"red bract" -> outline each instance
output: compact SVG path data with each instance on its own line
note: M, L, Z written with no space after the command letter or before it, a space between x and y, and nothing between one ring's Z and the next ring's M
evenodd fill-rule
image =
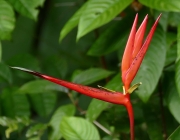
M134 118L132 106L129 97L129 96L127 93L126 95L119 92L111 92L107 90L107 91L82 85L73 83L58 79L54 78L50 76L45 75L34 71L23 68L17 67L11 67L11 68L20 70L34 75L52 82L68 88L76 91L85 95L108 102L116 104L123 105L125 106L128 112L129 118L130 118L131 140L133 140L134 136Z
M138 17L138 15L136 15L133 25L125 50L122 61L122 79L125 88L124 93L113 91L107 89L103 90L82 85L69 82L51 77L34 71L18 67L11 67L34 75L52 82L68 88L76 91L80 93L84 94L93 98L95 98L108 102L125 106L128 112L129 117L130 121L130 126L131 140L134 140L134 116L132 107L129 95L138 85L134 86L133 87L129 89L130 85L136 74L139 68L145 54L147 50L153 35L160 17L161 15L159 16L150 31L143 45L142 44L144 36L148 16L147 15L139 28L137 32L136 33L136 28Z
M122 67L121 65L122 73L122 79L125 89L125 93L128 93L128 90L132 81L134 78L141 64L145 54L147 50L153 35L161 15L159 16L151 29L143 45L142 44L146 27L148 16L149 15L147 15L139 28L137 32L136 31L136 27L137 23L138 15L136 15L128 40L123 56L122 61Z

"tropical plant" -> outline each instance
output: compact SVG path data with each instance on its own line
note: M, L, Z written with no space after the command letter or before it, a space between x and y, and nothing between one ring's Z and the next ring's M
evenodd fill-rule
M158 18L153 26L150 31L146 39L143 44L143 40L147 22L148 16L146 16L143 22L137 31L136 32L136 27L138 18L138 14L137 14L134 21L126 46L123 56L121 70L122 68L122 75L123 89L123 93L122 93L115 91L99 86L98 87L104 90L101 90L81 85L54 78L34 71L18 67L12 67L13 69L17 69L34 75L44 79L60 85L68 88L80 93L84 94L93 98L95 98L112 103L116 104L123 105L125 106L127 110L129 115L130 125L131 140L134 140L134 115L132 105L131 103L129 94L130 94L142 84L141 82L134 85L130 88L130 85L134 78L138 70L148 48L155 30L159 20L160 16ZM73 139L73 137L68 137L68 139Z
M1 139L30 139L48 139L52 140L65 139L100 139L104 140L129 139L130 128L128 115L124 107L98 100L89 98L76 92L44 80L41 80L20 71L11 70L8 66L17 66L35 70L64 80L83 85L94 87L101 84L99 91L105 90L122 91L122 86L127 84L121 81L119 71L119 67L123 65L118 63L122 60L124 50L135 15L138 13L139 17L138 21L142 21L146 14L150 15L147 27L148 32L154 21L161 12L162 16L141 66L132 84L142 82L142 84L131 96L131 102L134 109L135 131L135 139L143 140L146 139L158 140L165 139L180 139L180 115L178 110L180 106L180 88L179 84L180 80L179 44L180 32L180 2L168 0L141 0L137 1L127 0L87 0L89 1L75 0L68 1L60 0L38 0L34 1L4 0L0 0L0 38L1 42L0 85L1 90L0 99L0 126ZM130 88L127 85L126 91ZM77 26L76 30L72 30Z

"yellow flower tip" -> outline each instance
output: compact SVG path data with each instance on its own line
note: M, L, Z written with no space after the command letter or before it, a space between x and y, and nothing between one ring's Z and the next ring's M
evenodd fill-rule
M135 84L130 88L128 90L129 95L130 94L138 88L142 83L143 82L138 82L140 83Z
M123 85L123 94L126 95L125 87Z
M97 85L98 87L99 88L109 92L115 92L115 91L108 89L99 85Z

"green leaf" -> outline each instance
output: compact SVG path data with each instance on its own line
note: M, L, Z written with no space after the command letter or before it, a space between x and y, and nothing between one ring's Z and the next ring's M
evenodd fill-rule
M88 2L86 2L74 15L70 18L63 28L60 33L60 36L59 41L63 41L62 40L72 29L78 25L79 21L80 18L82 14L86 8Z
M169 14L170 16L169 12L159 11L160 10L155 10L154 13L155 16L154 16L156 20L157 18L161 13L163 16L161 16L161 20L159 20L159 23L162 27L164 31L167 31L168 22Z
M132 1L133 0L110 0L112 1L106 0L90 0L92 1L88 1L88 3L85 9L84 10L82 15L81 15L78 27L78 30L77 39L81 38L83 36L89 32L107 23L112 20L115 16L124 10Z
M87 85L91 84L95 82L103 79L106 78L112 74L114 73L110 71L109 71L99 68L92 68L88 69L84 71L83 71L78 74L74 76L73 77L72 82L81 84L86 85Z
M49 73L47 74L50 75L54 77L58 77L65 78L65 77L67 73L69 68L68 66L67 59L66 59L58 54L59 55L53 55L44 61L45 62L44 66L45 65L43 68L45 69L45 73ZM48 65L51 64L51 67Z
M15 56L14 56L8 60L8 64L12 66L16 66L18 65L19 67L23 67L35 70L39 70L39 65L37 59L33 56L27 53L23 53L25 54L19 54Z
M172 32L167 32L166 37L167 46L166 59L165 63L164 70L169 71L175 71L175 64L177 57L177 44L174 43L177 41L177 34L176 34Z
M180 112L176 110L178 110L180 106L180 96L178 94L177 89L175 83L175 73L173 72L166 72L164 73L163 82L163 90L165 94L165 100L168 107L171 113L177 122L178 121L180 124ZM171 124L173 124L173 121L171 121Z
M174 44L177 40L177 34L172 32L168 32L167 31L166 36L167 47L171 47L171 45L175 45Z
M34 137L29 138L26 140L40 140L42 139L38 136L34 136Z
M180 125L168 138L167 140L179 140L180 138Z
M177 62L180 58L180 25L179 23L178 28L177 41Z
M164 1L160 0L139 0L139 2L148 7L159 10L164 11L171 11L178 12L180 11L180 7L179 4L180 6L180 1L176 0L162 0Z
M122 92L123 88L122 89L123 83L122 82L120 73L118 71L118 74L111 79L106 85L105 87L112 90L120 92Z
M168 96L167 100L168 102L168 106L171 113L178 122L180 123L180 112L176 110L179 110L180 106L180 98L178 94L177 90L175 86L175 83L172 81L168 87L168 92L167 90Z
M26 133L26 137L28 138L33 136L36 135L34 136L38 135L40 137L44 132L47 128L47 124L38 123L38 124L31 126Z
M4 0L0 0L0 40L9 40L11 37L11 33L13 30L15 26L15 17L13 9L9 4L8 2Z
M146 103L155 89L162 72L164 66L166 53L166 41L165 34L162 28L161 29L159 25L156 30L147 52L139 70L134 80L133 81L134 85L136 83L142 82L142 84L136 92L141 99L142 100Z
M7 61L7 64L11 66L17 66L26 68L31 69L37 71L39 71L40 67L39 69L39 64L36 58L33 56L27 53L22 53L24 54L19 54L12 57ZM32 75L30 75L26 73L24 73L20 71L14 71L17 76L23 78L29 79L32 78Z
M58 91L67 93L68 91L68 89L66 88L53 83L46 80L33 80L35 81L31 81L27 83L26 83L20 87L18 91L17 92L17 93L32 94L42 93L50 91Z
M86 117L88 121L92 122L98 118L98 117L102 112L104 110L108 107L109 103L108 102L100 101L102 100L93 99L88 107L88 109L86 113Z
M92 122L93 121L97 119L98 117L102 112L103 111L108 107L109 103L108 102L100 101L102 100L93 99L88 107L88 109L86 113L86 118L90 121ZM121 79L120 74L118 74L113 78L112 78L105 87L111 90L117 91L121 91L122 89L122 83Z
M128 15L120 21L111 26L112 27L107 28L93 44L89 50L88 53L88 55L97 56L101 56L112 52L120 48L121 47L125 46L127 40L129 35L129 29L130 29L134 18L134 14L130 14ZM121 28L125 26L127 27L125 28Z
M176 65L175 73L175 77L176 85L179 95L180 95L180 85L179 87L180 83L180 23L178 27L177 42L177 58L175 66Z
M3 126L8 127L5 131L6 138L10 138L10 133L12 133L12 132L17 130L18 129L18 125L16 121L16 120L11 119L6 117L0 117L0 125Z
M0 41L0 63L2 59L2 46Z
M44 1L45 0L30 0L32 1L24 0L8 0L14 8L14 9L20 13L21 14L29 18L36 20L37 18L37 17L39 10L36 8L43 5Z
M10 85L12 82L12 75L9 67L6 65L2 63L0 63L0 79L2 79L9 83Z
M160 109L158 108L157 107L158 100L157 99L154 106L153 103L150 103L142 106L145 108L143 108L143 112L146 124L147 124L147 131L149 135L150 140L163 140L162 128L161 123L161 118L157 116L159 116L159 113ZM153 108L156 107L156 109Z
M176 129L179 124L178 122L180 121L179 117L180 113L176 110L178 110L178 106L180 106L180 104L177 102L180 102L180 101L178 101L180 97L178 95L175 83L175 75L174 71L168 72L170 71L166 71L163 73L162 84L162 91L164 100L163 100L165 104L164 105L168 107L168 111L165 107L164 114L166 117L165 119L171 121L166 121L166 126L168 126L167 133L169 135ZM177 99L174 98L178 97L177 98Z
M60 106L55 112L52 117L49 123L49 124L52 128L52 131L49 137L49 139L55 140L59 140L62 136L62 134L60 132L60 126L62 118L66 116L73 116L75 113L75 106L71 104L68 105Z
M7 117L3 116L4 117L0 117L0 125L6 127L8 127L5 131L6 138L9 138L10 137L10 133L19 129L21 129L20 127L22 127L22 125L29 125L30 122L29 119L28 119L25 117L16 117L15 119L11 119ZM20 125L21 123L21 126Z
M33 109L36 111L39 116L44 117L45 115L45 117L49 115L53 110L56 104L57 98L56 94L55 94L51 92L47 92L49 93L36 94L32 94L28 95L30 96L30 101L31 99Z
M165 68L167 68L164 70L170 70L174 71L175 67L174 68L175 64L174 66L177 56L177 45L173 45L169 47L166 54Z
M60 131L62 134L64 139L65 138L67 140L82 140L86 139L93 140L99 140L100 138L99 134L96 128L93 124L86 120L82 118L74 117L64 117L61 123L60 127Z
M180 21L180 13L178 12L170 12L169 15L170 15L169 18L169 23L171 26L175 26L175 27L179 25Z
M98 40L101 39L101 35L100 37L93 45L88 52L88 55L96 56L100 56L108 54L118 49L123 46L125 46L126 42L128 38L129 32L123 32L122 34L117 37L117 34L116 37L113 38L117 40L115 42L111 41L108 40L112 40L111 39L107 40L108 36L105 37L106 36L102 36L104 37L103 39L108 41ZM110 43L107 43L108 42Z
M120 35L121 36L117 39L119 40L117 41L114 43L113 43L111 47L115 49L115 50L119 49L119 51L125 50L124 49L126 45L129 34L129 30L128 30L124 32L122 36Z
M8 88L3 90L1 96L0 100L3 114L6 116L14 118L16 116L30 116L30 105L26 96L27 95L15 94L14 94L17 89L12 87L13 88Z

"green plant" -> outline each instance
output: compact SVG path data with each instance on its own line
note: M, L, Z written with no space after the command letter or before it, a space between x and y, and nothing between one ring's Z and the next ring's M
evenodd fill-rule
M25 0L23 4L18 0L0 0L0 36L2 51L0 69L0 85L1 91L0 104L1 108L0 113L2 117L0 118L1 130L1 139L6 139L9 135L9 139L68 139L72 137L81 136L81 139L88 136L89 139L128 139L129 135L129 122L126 111L124 108L101 101L81 96L75 92L43 80L36 79L33 77L18 71L11 71L7 65L24 67L38 71L76 83L96 87L97 84L116 91L122 91L122 81L120 80L119 67L122 56L133 18L138 11L140 22L147 12L149 16L148 29L160 13L163 14L160 21L146 55L133 83L141 82L144 84L130 96L134 107L136 139L167 139L179 139L179 128L180 116L178 109L180 105L179 90L179 20L179 1L163 0L141 0L137 1L125 0L90 0L85 2L80 0L69 2L61 0L56 0L36 1L29 3ZM61 29L60 42L58 44L59 32ZM78 30L71 30L78 25ZM37 19L35 22L27 18ZM84 129L77 129L78 126ZM81 132L72 130L82 130ZM10 39L12 41L3 41Z
M134 21L126 46L123 56L121 70L122 68L122 73L123 89L123 93L122 93L115 91L99 86L98 87L103 90L101 90L69 82L59 79L48 76L34 71L23 68L17 67L11 67L11 68L23 71L39 77L43 79L47 80L62 86L66 87L79 93L85 94L85 95L108 102L120 105L124 105L126 108L129 116L130 124L130 128L131 140L134 140L135 136L134 135L134 115L132 105L131 103L129 94L130 94L135 90L139 87L138 86L142 84L141 82L134 85L130 88L130 85L134 78L141 64L146 52L148 48L155 30L161 15L158 18L151 29L144 42L143 44L143 40L146 27L147 21L148 16L146 16L143 22L137 31L136 30L137 21L138 17L138 14L137 14Z

